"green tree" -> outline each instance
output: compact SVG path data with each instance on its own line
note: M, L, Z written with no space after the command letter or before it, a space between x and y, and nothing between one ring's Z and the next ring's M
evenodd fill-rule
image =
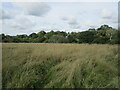
M0 34L0 42L2 42L5 38L5 34Z
M38 37L45 37L43 36L47 33L45 31L41 31L37 33Z
M35 33L33 33L28 36L33 39L34 39L38 37L39 36Z
M110 27L107 25L102 25L101 27L96 30L105 30L112 29L112 27Z
M95 38L95 32L93 31L82 31L84 32L80 32L78 35L79 43L90 43L88 44L92 43Z
M53 43L91 43L106 44L106 43L109 44L120 44L120 36L119 38L120 31L112 28L113 27L111 27L107 25L102 25L101 27L97 29L91 28L86 31L80 32L75 32L67 33L63 31L51 31L46 33L45 31L41 31L36 34L37 33L31 33L28 37L26 34L13 36L2 34L0 34L0 42L8 42L23 43L21 42L30 43L44 43L42 42L50 43L48 42Z
M72 33L68 33L67 37L69 41L69 43L75 43L79 42L78 35L78 33L74 32L70 32Z
M51 36L55 35L55 32L53 31L49 31L51 32L47 32L45 35L45 38L48 40Z
M61 35L65 37L67 36L67 33L63 31L57 31L56 30L55 35L58 34L56 35Z
M3 42L13 42L13 37L9 35L8 35L4 36L4 37L2 41Z
M41 31L37 34L38 36L36 40L39 44L40 43L44 42L46 38L45 37L46 32L45 31Z
M61 35L54 35L51 37L50 38L48 41L50 43L68 43L68 39Z

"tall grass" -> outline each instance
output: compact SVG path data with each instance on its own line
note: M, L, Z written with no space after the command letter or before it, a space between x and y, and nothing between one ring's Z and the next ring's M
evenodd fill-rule
M2 48L3 50L3 61L2 59L3 65L3 87L8 88L117 88L118 86L118 67L117 69L118 61L118 51L117 45L104 45L90 44L92 45L86 44L37 44L39 43L31 44L23 43L19 44L15 44L13 43L9 44L5 43Z

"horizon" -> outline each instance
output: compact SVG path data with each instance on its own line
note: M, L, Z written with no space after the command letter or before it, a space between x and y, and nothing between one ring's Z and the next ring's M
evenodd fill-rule
M72 33L72 32L69 32L70 31L67 32L62 30L53 31L55 30L45 31L45 30L42 30L37 32L31 32L30 34L24 33L23 34L10 35L10 34L0 33L0 34L9 35L9 36L26 35L28 36L33 33L36 33L36 34L42 31L46 32L47 34L48 32L54 31L54 32L60 31L60 32L65 32L65 33ZM89 31L89 29L95 29L96 30L101 27L98 27L98 28L89 28L89 29L83 31L79 31L74 33L84 32L84 31ZM118 30L117 28L114 28L112 27L113 29ZM103 26L103 25L100 25ZM110 27L110 26L108 25ZM105 25L105 24L104 25ZM74 32L74 31L73 32Z

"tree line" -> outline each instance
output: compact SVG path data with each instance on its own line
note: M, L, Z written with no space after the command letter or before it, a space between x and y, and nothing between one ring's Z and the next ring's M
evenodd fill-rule
M1 39L0 42L9 43L85 43L94 44L92 43L101 44L120 44L120 40L119 39L118 34L120 34L120 31L111 27L107 25L103 25L99 28L95 29L93 28L86 31L78 32L70 32L72 33L68 32L69 33L62 31L52 31L52 30L49 32L41 31L37 33L32 33L29 35L25 35L27 34L13 36L2 34L0 34Z

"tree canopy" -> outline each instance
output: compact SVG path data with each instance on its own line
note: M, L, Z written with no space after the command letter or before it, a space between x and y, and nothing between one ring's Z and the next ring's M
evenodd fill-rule
M13 36L2 34L0 34L1 40L1 42L8 43L14 42L15 43L86 43L93 44L91 43L104 44L120 44L120 43L119 39L118 34L120 34L120 31L111 27L107 25L102 25L101 27L96 29L92 28L91 30L91 28L85 31L79 32L67 32L69 33L62 31L52 31L52 30L49 32L41 31L37 33L32 33L29 35L25 35L27 34Z

